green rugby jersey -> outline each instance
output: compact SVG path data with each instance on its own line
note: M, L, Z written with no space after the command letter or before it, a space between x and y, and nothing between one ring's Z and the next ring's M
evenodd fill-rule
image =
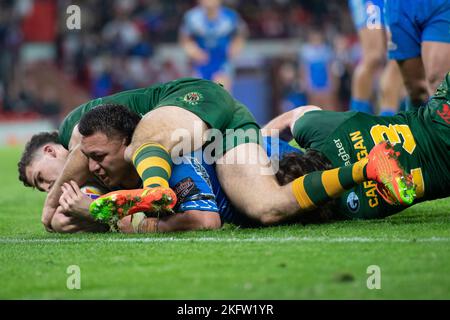
M161 86L151 86L153 87L144 88L122 92L109 96L95 99L79 106L66 116L59 128L59 136L60 142L67 150L72 134L73 130L80 120L83 115L95 107L104 104L120 104L127 107L136 113L142 116L154 108L162 92Z
M389 140L394 146L395 150L401 152L399 160L404 169L412 174L417 188L417 198L416 202L448 196L450 189L450 171L449 152L450 132L449 125L439 119L438 112L445 108L444 100L436 100L426 108L422 108L415 112L405 112L389 117L380 117L358 112L311 111L307 113L296 122L294 129L294 137L300 146L317 150L323 153L331 162L334 167L340 167L349 165L367 156L370 150L378 143L383 140ZM337 200L339 207L339 212L350 218L359 218L366 219L384 217L405 209L400 206L391 206L383 200L376 190L376 182L368 181L350 190Z
M68 149L69 144L74 127L78 124L82 116L94 107L104 104L118 104L123 105L142 117L147 113L157 108L165 106L176 106L187 110L195 114L212 128L216 128L225 133L225 129L253 128L257 132L259 132L259 127L254 118L246 107L237 101L224 89L219 85L207 80L191 78L182 78L173 81L144 88L121 92L113 95L92 100L75 108L63 121L59 129L60 141L63 146Z

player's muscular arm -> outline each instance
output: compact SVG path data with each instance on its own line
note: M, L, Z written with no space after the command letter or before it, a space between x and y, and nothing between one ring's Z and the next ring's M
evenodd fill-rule
M51 222L54 214L59 205L59 200L62 194L62 190L61 188L64 183L73 180L79 185L83 185L89 177L88 165L88 161L85 155L81 151L79 143L75 147L75 140L72 139L69 145L71 149L64 167L63 171L56 181L49 192L45 201L42 213L42 222L47 230L47 231L51 231ZM73 136L77 135L78 130L75 128Z
M296 121L301 117L307 112L317 110L322 110L321 108L313 105L309 105L307 106L302 106L285 113L284 113L277 117L272 120L261 129L261 131L264 136L270 136L272 130L282 131L285 129L290 128L292 133L293 127Z
M235 37L231 43L229 48L228 55L230 59L234 59L242 50L243 47L245 43L245 37L240 35L239 35Z
M299 107L293 110L292 111L292 115L290 121L289 127L291 130L292 133L296 121L302 117L305 113L312 111L320 111L323 109L319 107L313 105L309 105L307 106Z
M140 221L134 221L133 223L130 215L122 219L119 223L119 229L125 233L142 233L167 232L201 230L208 230L219 229L221 225L219 214L215 212L192 210L182 213L178 213L172 216L160 219L154 218L145 218ZM138 217L133 218L138 220Z
M180 43L183 48L187 54L189 58L193 59L195 62L199 63L203 63L207 62L209 58L207 53L200 48L190 36L181 33L180 38Z
M69 151L71 151L81 143L82 136L78 129L78 125L76 125L73 130L72 133L71 138L69 142Z

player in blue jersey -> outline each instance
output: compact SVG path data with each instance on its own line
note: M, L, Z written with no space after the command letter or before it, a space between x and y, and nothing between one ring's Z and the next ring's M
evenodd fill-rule
M385 18L388 28L389 39L388 50L389 58L397 61L400 67L403 78L411 100L411 105L416 108L425 103L430 96L435 92L438 86L450 68L450 0L387 0L385 4Z
M308 35L308 40L301 48L299 55L302 83L306 91L308 103L313 104L325 105L331 107L336 106L335 89L331 72L331 65L333 58L333 53L331 48L325 42L322 34L317 30L311 30Z
M247 29L245 24L238 14L233 10L222 6L220 0L200 0L199 5L185 13L183 23L180 29L180 42L186 53L193 63L194 72L193 76L221 83L227 90L231 89L233 72L232 59L238 55L242 48L246 37Z
M380 79L379 87L380 91L379 100L379 111L380 115L387 116L394 115L398 109L399 102L402 96L403 85L402 85L400 69L394 61L389 61L385 66L386 58L386 50L387 42L386 31L383 12L384 8L384 0L349 0L349 6L351 10L354 24L357 30L362 50L362 57L355 70L352 79L352 97L349 110L370 113L375 113L375 109L371 102L374 86L373 82L378 70L383 69Z

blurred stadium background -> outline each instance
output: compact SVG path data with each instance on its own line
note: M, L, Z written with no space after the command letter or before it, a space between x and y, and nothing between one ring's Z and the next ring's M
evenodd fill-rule
M36 132L56 129L65 115L75 107L91 99L192 74L192 65L179 42L179 32L184 13L197 4L195 0L0 0L0 170L3 182L0 186L0 260L2 264L0 275L0 299L400 299L450 299L449 198L420 204L386 219L369 221L343 221L330 224L301 226L297 225L257 229L240 229L229 225L217 231L164 234L125 235L108 233L67 235L46 233L39 221L45 195L23 187L17 179L16 164L24 142ZM234 60L235 69L232 94L248 106L260 124L297 105L312 103L321 98L320 106L334 110L348 110L353 72L361 57L361 49L346 0L223 0L223 4L237 11L247 25L248 35L244 48ZM66 269L74 263L83 270L83 290L68 290ZM383 268L383 290L368 290L368 265ZM68 7L74 4L81 8L81 30L69 30L66 24ZM328 94L310 92L307 87L306 70L315 70L315 79L328 87ZM321 61L304 61L311 56Z
M178 41L178 34L184 13L197 4L197 0L93 0L79 1L57 0L1 0L0 5L0 146L22 144L32 133L56 128L65 115L76 106L92 98L108 95L116 92L166 81L191 74L190 62ZM350 76L360 57L360 48L346 1L338 0L248 0L244 1L224 0L223 4L237 11L247 25L248 35L244 48L234 61L235 73L232 89L234 96L248 106L262 125L274 116L297 105L309 103L313 99L305 87L302 49L311 41L322 42L321 49L328 53L324 61L330 68L318 70L318 77L330 83L331 95L329 104L322 107L338 110L347 110L350 96ZM77 4L81 9L81 30L69 30L66 25L68 5Z

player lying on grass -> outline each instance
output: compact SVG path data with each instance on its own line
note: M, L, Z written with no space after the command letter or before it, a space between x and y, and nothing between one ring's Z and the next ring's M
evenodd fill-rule
M365 162L359 162L326 175L325 180L319 175L310 175L308 179L299 178L284 186L279 185L274 174L268 168L269 160L263 149L260 128L247 108L232 97L221 86L210 81L186 78L147 88L133 90L94 100L80 106L65 118L59 130L60 141L70 152L62 173L50 188L43 210L42 221L47 229L51 228L51 220L58 207L63 184L73 180L82 186L89 173L89 162L103 165L103 159L94 155L89 159L81 152L78 123L83 115L97 106L107 104L121 104L142 117L132 136L125 146L122 155L125 161L134 167L142 181L143 189L119 193L125 197L139 197L144 198L153 196L148 189L154 187L162 187L169 207L174 205L175 195L168 185L172 172L172 158L174 152L180 144L188 145L190 150L182 153L190 154L191 150L199 150L208 143L212 132L221 134L213 137L221 138L223 143L216 144L214 161L218 179L229 199L239 210L248 216L265 224L276 223L312 209L322 202L334 198L348 187L367 179L364 172ZM409 195L410 187L401 182L404 175L394 167L388 168L383 177L385 183L395 190L395 196L400 203L409 203L414 199ZM316 193L321 197L308 197ZM351 175L353 168L356 173ZM318 192L325 189L326 193Z
M213 165L208 165L197 153L189 156L184 156L181 164L174 165L172 175L169 184L176 194L178 201L174 211L178 213L173 216L160 218L158 222L158 230L162 232L219 228L224 223L231 223L241 226L258 226L257 222L236 211L227 198L221 188ZM55 133L41 133L34 136L28 144L21 162L25 168L20 175L20 179L28 186L31 186L41 191L48 191L51 184L56 180L58 171L61 171L68 154L66 150L59 144ZM80 187L72 181L63 185L63 190L58 211L52 219L52 229L57 232L106 231L104 224L96 222L90 213L89 208L93 200L83 193ZM265 147L267 154L276 160L282 154L302 151L290 146L287 142L273 138L267 137ZM139 187L141 182L133 167L115 170L115 175L133 187ZM130 232L132 227L130 217L120 223L121 231ZM89 183L106 193L109 188L101 182L92 179ZM141 230L145 223L148 231L151 223L155 224L157 220L149 217L140 227ZM124 160L119 159L110 159L116 163ZM105 182L109 180L107 176L101 175ZM273 155L271 151L272 145L275 146ZM104 151L109 150L108 146ZM93 228L96 224L98 228ZM151 226L156 228L156 224Z
M136 223L131 230L131 218L125 218L120 227L122 231L174 231L219 228L223 222L229 222L243 226L253 226L261 224L237 210L225 195L217 178L214 166L205 162L201 152L190 156L184 156L181 163L174 166L169 185L176 193L178 201L175 211L181 213L160 219L150 218L142 220L142 224ZM139 121L139 117L125 108L117 105L111 106L104 105L96 108L86 114L80 122L80 132L85 134L82 144L82 151L89 156L89 167L92 173L111 189L118 187L133 188L139 187L142 183L134 168L123 159L123 152L135 126ZM27 148L19 165L20 179L27 185L48 191L67 158L67 151L55 141L33 147L33 138ZM62 186L63 193L59 202L62 213L93 221L88 211L89 204L92 212L99 218L88 198L83 195L75 181ZM267 138L267 156L279 156L296 150L283 141L273 143L273 139ZM131 209L113 200L111 209L123 215L131 213ZM376 159L367 165L368 176L376 179ZM315 163L306 161L304 163L309 167L301 175L317 170ZM303 219L316 219L320 212L312 212L306 216L300 215ZM383 153L380 156L396 167L396 161ZM349 175L359 174L355 168L350 168ZM367 161L362 161L359 170L364 171ZM148 211L141 207L152 203L139 203L140 211ZM72 225L69 230L83 230ZM61 152L48 153L53 149L59 149ZM55 169L48 170L53 160ZM53 225L61 225L55 217ZM66 228L58 228L57 231L64 232ZM324 171L324 175L334 172ZM94 202L102 204L101 199ZM129 212L118 212L121 209ZM113 192L116 196L120 191ZM362 176L362 181L368 180ZM338 177L338 184L342 180ZM104 199L110 199L107 195Z
M233 209L226 198L220 186L213 165L208 165L201 159L196 159L193 155L185 158L182 163L173 167L170 185L177 194L178 204L174 211L187 214L162 219L159 225L159 231L173 231L217 228L224 222L229 222L241 225L249 225L254 222L242 215L232 214ZM59 143L57 133L41 133L32 137L25 149L19 164L19 178L26 186L30 186L42 191L48 192L58 177L70 153ZM105 225L98 224L98 228L92 228L95 223L88 211L89 205L93 201L83 194L76 183L73 181L62 186L63 193L60 199L60 205L52 220L52 229L58 232L105 231ZM99 173L98 179L94 175L87 184L99 186L101 190L109 190L117 188L136 188L142 184L134 168L125 162L119 153L114 149L116 138L102 145L108 147L104 150L116 158L111 158L106 166L107 170ZM99 113L110 117L109 124L113 123L113 127L124 136L130 136L130 128L134 129L140 118L135 114L123 108L114 105L111 109L99 107L90 119L95 121ZM265 145L270 157L272 144L276 145L275 154L292 152L298 150L281 141L279 146L269 141L273 140L268 137L269 143ZM75 214L69 215L68 211Z
M316 151L309 156L317 157L317 161L324 165L318 168L338 167L348 165L366 156L373 146L383 140L390 141L396 150L402 153L399 162L406 172L410 172L416 186L417 202L441 198L450 196L450 90L450 72L426 105L415 112L402 112L392 117L380 117L357 112L342 112L322 111L319 107L308 106L295 109L272 120L264 129L283 129L290 127L294 138L301 147ZM376 192L377 185L370 181L354 187L336 200L337 212L348 218L381 218L402 211L404 207L392 206L389 198L385 199ZM286 182L299 175L296 170L301 164L303 155L293 154L286 157L279 167L287 167L289 171L285 173Z

